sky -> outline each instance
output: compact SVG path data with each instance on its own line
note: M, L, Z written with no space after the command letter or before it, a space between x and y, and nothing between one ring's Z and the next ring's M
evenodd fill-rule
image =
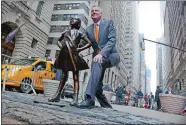
M160 37L161 33L160 13L160 2L158 1L140 1L139 8L139 33L143 33L144 34L144 38L156 41L156 39ZM146 66L150 68L151 72L151 90L154 94L155 93L156 87L156 51L156 44L151 42L145 41L145 58Z

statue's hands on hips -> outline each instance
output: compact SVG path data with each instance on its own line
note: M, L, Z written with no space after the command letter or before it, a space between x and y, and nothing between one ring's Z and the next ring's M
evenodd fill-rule
M102 60L103 58L101 54L96 55L93 59L93 61L98 63L102 63Z

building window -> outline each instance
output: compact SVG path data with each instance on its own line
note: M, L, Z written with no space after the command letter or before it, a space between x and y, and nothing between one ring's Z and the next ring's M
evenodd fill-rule
M45 55L47 57L49 57L51 52L52 51L47 49Z
M54 10L60 10L61 8L61 4L55 4L54 6Z
M51 44L57 44L59 38L58 37L54 37L53 39L53 43Z
M65 30L69 30L70 28L70 26L68 25L57 25L59 26L54 25L53 26L52 25L50 30L51 34L53 32L63 32Z
M48 40L47 44L57 44L57 42L59 38L57 37L49 37Z
M57 15L52 15L51 21L58 21L62 18L59 18L63 15L55 14Z
M36 49L38 41L34 38L33 38L31 46L32 48Z
M72 9L79 9L80 4L78 3L75 4L75 2L72 6Z
M88 24L88 20L83 14L77 15L79 14L66 14L62 15L64 14L58 15L60 14L54 14L56 15L52 15L51 21L70 21L72 17L73 19L74 17L78 16L76 17L80 16L80 18L85 24L86 26Z
M68 10L75 9L79 9L80 4L78 3L72 3L70 4L55 4L54 6L54 10Z
M43 1L39 1L39 3L36 11L36 15L39 17L40 17L42 9L43 9L43 6L44 2Z
M79 15L75 14L64 14L62 20L63 21L70 21L72 17L73 19L74 17Z
M56 58L57 58L60 52L60 50L56 50L55 57Z
M55 32L56 26L51 26L50 32Z
M48 40L47 44L52 44L53 40L53 37L49 37Z
M61 26L56 26L55 32L56 31L57 32L61 32Z

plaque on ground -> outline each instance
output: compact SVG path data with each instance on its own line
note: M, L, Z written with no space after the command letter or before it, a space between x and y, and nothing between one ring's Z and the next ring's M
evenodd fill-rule
M34 103L37 103L50 105L62 107L65 107L65 105L60 103L61 102L48 102L48 100L33 100Z

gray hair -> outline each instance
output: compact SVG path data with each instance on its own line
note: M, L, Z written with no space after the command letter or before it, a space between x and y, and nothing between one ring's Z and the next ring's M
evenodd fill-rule
M98 8L101 13L102 11L102 10L99 6L95 5L93 5L91 9L95 7L97 7Z

